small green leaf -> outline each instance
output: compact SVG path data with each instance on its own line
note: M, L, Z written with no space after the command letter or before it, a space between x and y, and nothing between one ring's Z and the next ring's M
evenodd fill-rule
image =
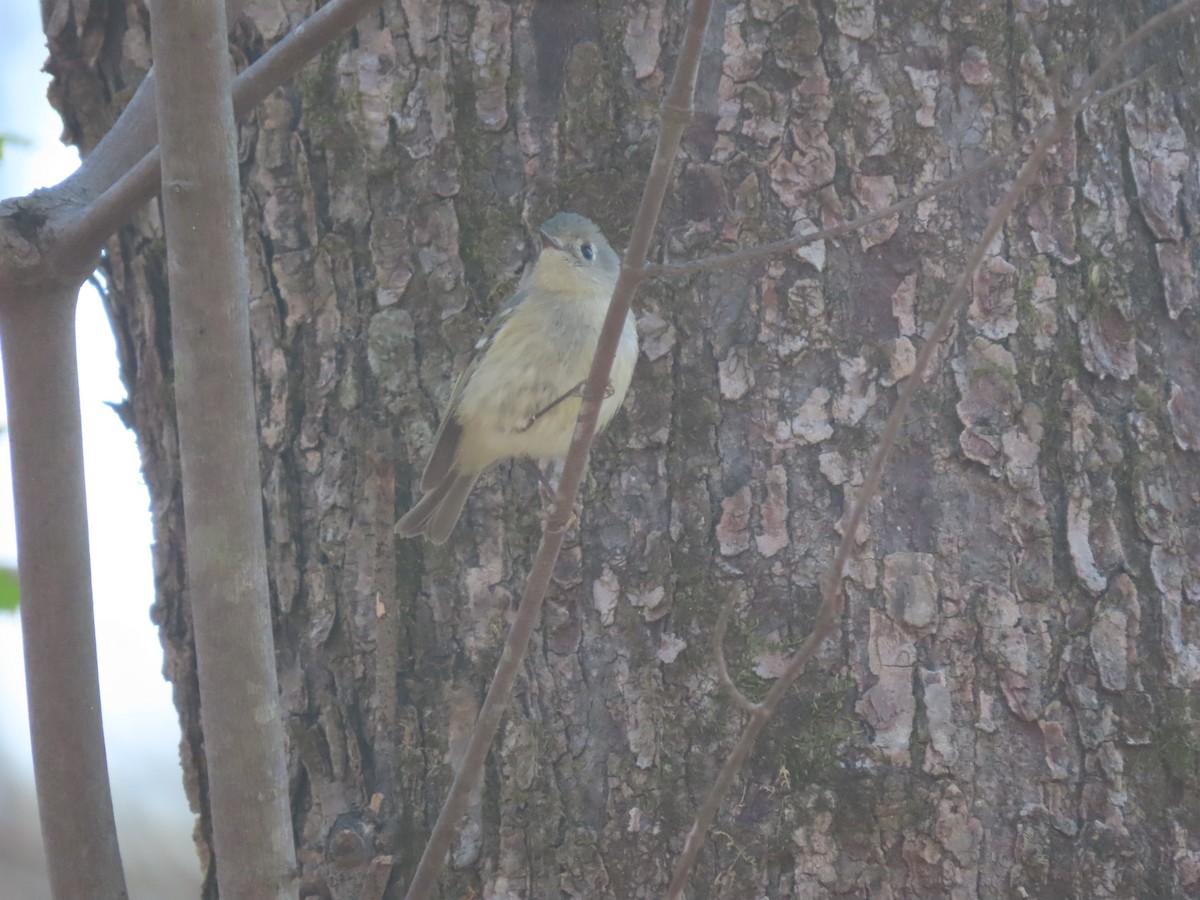
M0 610L16 610L19 600L19 588L16 570L5 568L0 568Z
M11 145L25 146L29 146L33 143L26 138L16 135L4 133L0 133L0 160L3 160L4 145L7 143ZM4 608L1 600L0 602L0 608Z

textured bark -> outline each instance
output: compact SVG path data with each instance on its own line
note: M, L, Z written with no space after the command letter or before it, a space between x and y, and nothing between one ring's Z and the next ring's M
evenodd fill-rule
M1191 896L1200 886L1200 564L1200 416L1194 224L1200 219L1195 96L1191 25L1139 51L1128 71L1163 62L1152 78L1086 113L994 249L908 427L850 566L844 625L758 747L694 875L691 897ZM502 466L482 483L446 548L392 540L391 523L410 502L455 366L529 254L529 230L557 208L586 212L622 246L654 138L653 116L679 40L681 4L416 3L392 3L261 107L241 138L268 549L303 895L355 897L375 855L395 854L394 893L412 870L465 740L537 537L536 482L527 463ZM843 512L914 351L1011 170L856 235L761 264L643 289L638 309L644 349L626 411L596 444L577 543L565 554L515 702L443 882L445 895L644 897L662 891L696 803L736 735L741 714L717 687L708 641L721 601L739 597L727 644L734 679L753 695L806 631ZM1155 7L1123 2L751 3L716 8L692 126L661 230L670 259L729 249L879 208L997 151L1053 114L1054 70L1068 87ZM109 247L110 301L155 512L158 616L185 729L183 766L208 848L203 752L179 537L182 533L160 217L151 211ZM145 22L133 4L55 41L57 92L73 137L91 147L147 65ZM249 2L235 53L250 60L306 12L303 4Z

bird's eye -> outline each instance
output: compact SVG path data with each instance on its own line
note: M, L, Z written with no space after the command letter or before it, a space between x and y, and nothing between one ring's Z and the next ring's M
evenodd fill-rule
M594 258L594 249L592 245L588 243L585 243L580 246L580 253L583 258L588 261L592 261Z

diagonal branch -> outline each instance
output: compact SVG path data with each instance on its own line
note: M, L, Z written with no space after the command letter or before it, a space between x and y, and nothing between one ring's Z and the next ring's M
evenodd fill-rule
M352 27L365 13L379 5L383 0L332 0L292 30L232 81L234 116L240 121L274 90L286 82L323 49ZM52 251L52 261L89 258L97 254L106 240L158 193L160 181L160 159L158 146L152 146L145 155L108 186L104 192L61 224L58 228Z
M78 168L59 185L48 192L67 196L73 205L80 205L106 190L157 143L155 76L151 67L120 115L91 151L84 156ZM227 21L232 25L240 16L247 0L225 0Z
M1067 133L1105 75L1118 64L1128 50L1165 25L1200 6L1200 0L1187 0L1150 19L1114 49L1071 97L1059 105L1053 125L1041 135L1013 183L993 213L984 232L974 248L955 287L942 304L932 330L900 393L844 527L842 540L822 584L822 601L813 629L761 702L762 713L752 716L702 804L687 835L667 892L667 900L680 900L703 841L728 790L753 749L755 742L783 699L826 637L833 633L844 607L844 594L841 587L845 564L854 546L854 536L879 485L882 472L892 450L906 414L954 314L965 299L975 273L991 245L1027 189L1032 185L1050 152Z
M460 766L452 784L406 894L407 900L424 900L431 895L464 811L471 790L482 776L485 760L522 665L563 540L570 514L585 471L587 459L618 343L636 289L645 276L644 264L684 129L690 119L703 42L712 0L693 0L690 19L671 86L663 104L663 123L625 256L585 387L575 431L560 481L559 490L512 626Z

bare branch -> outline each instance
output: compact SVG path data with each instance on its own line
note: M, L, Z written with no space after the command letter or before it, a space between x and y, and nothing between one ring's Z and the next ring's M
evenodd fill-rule
M157 131L155 109L155 76L152 68L144 78L121 114L92 150L84 156L79 167L60 185L52 190L60 192L78 204L95 197L113 185L157 143ZM242 14L246 0L225 0L227 22L232 26Z
M225 15L221 5L150 0L152 49L158 64L157 104L168 258L170 312L187 552L187 583L194 630L209 797L219 887L222 896L296 900L298 887L269 597L249 330L247 261L245 257Z
M732 592L730 596L723 604L713 634L713 651L717 666L719 678L722 684L730 694L738 707L755 716L761 715L763 710L761 705L750 700L736 685L729 674L724 649L724 641L728 623L737 596Z
M1112 69L1116 67L1129 51L1144 41L1155 32L1178 19L1200 8L1200 0L1185 0L1152 17L1127 37L1103 59L1099 65L1083 83L1071 100L1069 106L1074 106L1076 116Z
M75 206L83 205L109 188L157 144L155 74L152 67L144 77L121 114L93 148L84 155L78 168L51 191L72 198ZM230 23L240 14L244 0L228 0L226 7Z
M127 896L114 822L101 719L83 469L83 447L75 347L75 313L78 285L68 284L26 290L0 285L0 332L8 410L19 555L21 613L35 780L50 882L54 897L124 900Z
M1149 66L1141 72L1113 86L1095 94L1084 103L1084 108L1100 105L1117 96L1146 81L1162 67L1157 63Z
M1200 0L1188 0L1151 19L1109 54L1075 94L1061 104L1052 127L1042 134L991 218L966 263L962 275L942 305L913 370L904 383L847 520L837 552L822 583L822 601L813 629L762 701L763 714L751 718L696 815L675 868L667 893L668 900L677 900L681 897L700 847L730 786L751 752L760 733L826 637L833 632L842 613L845 598L841 585L845 565L854 546L854 538L868 505L878 489L882 471L893 448L905 416L953 316L966 297L973 278L990 245L1036 177L1053 147L1063 138L1105 74L1113 68L1130 48L1169 22L1200 6Z
M459 769L454 780L406 894L407 900L423 900L431 894L474 784L481 778L486 757L521 667L533 629L538 622L543 601L582 479L617 346L636 288L644 277L644 264L682 135L691 117L693 98L711 0L693 0L691 15L672 82L663 106L663 124L621 269L586 384L573 438L560 480L560 486L512 626Z
M376 625L375 658L376 667L375 690L378 711L373 738L377 777L376 789L382 791L393 815L396 807L397 759L400 702L397 696L397 680L400 667L400 617L398 610L395 546L393 531L395 520L395 478L394 439L390 428L376 428L367 456L368 470L377 487L373 495L376 499L373 512L375 560L374 572Z
M381 5L382 0L331 0L294 28L235 79L233 85L233 103L235 116L240 120L277 88L292 78L300 69L352 27L370 11Z
M379 5L382 0L332 0L291 31L233 81L234 116L241 121L272 91L281 86L322 50L355 24L365 13ZM58 227L52 253L54 262L94 256L110 236L159 192L160 160L158 148L152 146L144 156L107 187L103 194L69 217Z

